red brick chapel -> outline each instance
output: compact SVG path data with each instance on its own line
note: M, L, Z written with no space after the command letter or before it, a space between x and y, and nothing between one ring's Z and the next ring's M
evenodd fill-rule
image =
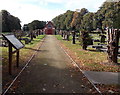
M50 21L48 21L44 29L45 34L49 35L53 35L55 30L55 28L52 22Z

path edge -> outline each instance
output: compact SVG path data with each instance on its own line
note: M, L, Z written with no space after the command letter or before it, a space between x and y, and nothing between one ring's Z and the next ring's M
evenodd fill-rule
M61 40L59 40L55 37L58 42L57 45L60 46L60 47L69 58L72 62L71 63L76 65L76 66L82 73L88 80L97 91L100 95L102 95L102 93L99 89L99 88L96 87L92 81L88 78L86 74L85 75L83 71L79 66L68 53L60 44L60 43L63 44L59 41Z

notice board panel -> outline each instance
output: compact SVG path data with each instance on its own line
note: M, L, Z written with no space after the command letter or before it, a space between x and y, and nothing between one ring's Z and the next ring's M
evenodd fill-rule
M15 49L20 49L24 47L23 43L22 43L13 35L3 35L13 46Z

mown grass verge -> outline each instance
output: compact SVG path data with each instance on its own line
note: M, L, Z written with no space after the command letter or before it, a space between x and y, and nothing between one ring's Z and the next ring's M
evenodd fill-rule
M32 42L28 44L25 44L25 43L23 40L22 43L26 45L25 46L25 47L20 50L20 64L26 61L26 59L28 59L33 53L36 49L37 46L38 48L38 44L41 40L42 39L46 36L44 35L40 35L36 38L34 38ZM2 55L1 53L2 59L2 66L4 66L8 65L8 47L0 47L1 51L2 49ZM13 58L13 64L15 64L16 60L15 56L16 56L14 53ZM13 50L14 50L14 49L13 48Z
M103 52L101 52L94 50L88 51L90 50L84 51L86 50L82 50L81 46L80 46L78 41L76 41L76 44L72 44L72 42L70 41L66 41L61 39L63 38L59 35L56 35L56 37L59 41L60 39L61 44L63 47L76 62L81 68L81 69L85 70L96 71L101 71L116 72L120 72L120 69L118 65L108 65L103 63L107 63L107 54Z

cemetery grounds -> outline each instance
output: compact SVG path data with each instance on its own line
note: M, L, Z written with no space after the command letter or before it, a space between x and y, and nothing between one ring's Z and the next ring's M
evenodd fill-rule
M108 65L103 63L107 63L107 54L104 52L96 51L95 49L88 47L88 49L87 51L83 50L82 49L80 45L79 46L79 41L76 41L76 44L73 45L71 39L72 41L72 37L70 37L70 41L66 41L61 39L63 38L59 35L56 35L57 39L61 41L60 42L61 45L68 53L80 67L83 70L98 71L115 72L120 72L120 69L118 65ZM15 55L13 55L13 70L13 74L12 76L8 76L8 47L0 47L0 49L2 49L2 63L3 78L5 77L5 79L3 79L3 85L4 83L3 88L6 89L11 82L21 69L22 69L26 62L32 55L34 51L38 48L41 43L39 43L40 40L44 38L45 35L41 35L36 38L30 43L26 45L25 46L24 48L20 50L20 63L21 65L19 69L16 69L15 62L16 62ZM105 93L106 92L110 89L114 91L115 92L120 92L119 89L119 85L104 85L100 84L102 85L97 85L97 86L101 91L101 92ZM99 36L97 35L93 35L97 38ZM94 42L94 44L99 44L96 42ZM120 62L120 59L118 59L119 61L117 62ZM24 41L23 42L24 44Z
M79 40L76 40L76 44L72 44L72 36L70 36L70 41L64 40L63 39L61 36L62 35L56 35L56 38L60 41L58 42L62 45L60 46L63 47L67 52L82 70L91 71L95 71L102 72L100 71L111 72L120 72L120 68L119 65L109 65L107 59L107 52L102 52L99 50L94 49L96 48L89 47L88 46L87 51L82 49L82 46L81 48ZM112 84L114 85L112 85L96 84L96 85L100 90L103 93L108 93L109 90L111 90L117 93L120 93L120 85ZM92 39L96 39L100 40L99 34L92 34L90 35L94 38ZM95 45L102 44L100 42L94 42L93 45ZM118 63L120 63L120 59L118 57ZM108 43L103 43L106 44Z

